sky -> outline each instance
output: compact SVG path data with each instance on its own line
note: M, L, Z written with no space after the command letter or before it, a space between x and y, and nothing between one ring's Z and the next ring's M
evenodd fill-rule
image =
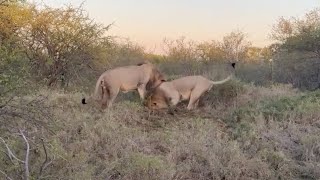
M261 47L268 45L272 42L269 37L272 27L281 16L286 17L300 17L310 10L320 6L320 0L85 0L29 0L32 2L43 2L48 5L56 7L61 7L68 4L79 6L82 2L84 8L95 21L106 25L115 22L108 34L127 38L145 47L147 51L156 52L161 51L161 44L164 38L176 39L184 35L187 39L199 41L221 40L223 36L234 30L239 30L245 32L253 45Z

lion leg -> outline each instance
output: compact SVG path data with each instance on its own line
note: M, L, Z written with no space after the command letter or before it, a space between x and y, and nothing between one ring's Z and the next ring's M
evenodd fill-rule
M193 109L196 105L197 107L197 105L199 101L199 99L203 93L203 91L199 91L199 90L195 88L191 93L189 102L187 108L189 110Z
M144 100L145 99L146 89L145 90L146 86L145 84L141 84L138 88L138 92L141 100Z
M109 97L110 93L109 92L109 88L105 82L103 81L100 82L101 90L101 99L100 104L101 102L101 107L102 109L106 109L108 105Z
M194 106L195 108L198 107L199 103L200 97L199 98L195 103Z
M115 89L112 89L110 92L110 97L109 98L108 105L107 105L109 109L111 107L118 94L120 89L118 88Z
M102 102L101 104L101 108L104 109L106 109L108 106L108 102L106 101L107 102Z

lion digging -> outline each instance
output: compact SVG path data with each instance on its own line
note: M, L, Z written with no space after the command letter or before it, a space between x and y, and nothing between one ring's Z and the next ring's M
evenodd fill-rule
M148 108L153 109L162 109L167 108L171 106L176 106L180 102L185 100L189 100L187 108L189 110L193 109L198 106L199 100L202 95L207 92L215 85L222 84L230 80L233 75L233 73L225 79L220 81L212 81L202 76L188 76L173 80L172 81L164 82L157 87L154 91L150 93L145 104ZM231 63L233 72L235 68L235 63Z

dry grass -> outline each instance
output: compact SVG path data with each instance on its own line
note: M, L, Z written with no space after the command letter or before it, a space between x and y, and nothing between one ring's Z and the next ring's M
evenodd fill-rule
M39 177L39 170L45 159L45 154L40 138L44 139L48 157L53 162L44 169L40 179L171 179L316 179L320 178L320 135L319 92L309 93L298 92L290 87L281 85L270 88L258 87L233 81L215 88L202 99L202 106L198 109L190 112L185 110L184 104L180 105L172 116L166 111L152 112L141 106L138 96L134 93L119 96L118 100L110 110L102 112L90 106L85 106L80 103L83 94L77 92L73 93L65 93L57 91L44 90L28 96L18 98L12 103L17 105L37 98L41 95L45 100L33 104L34 109L43 109L37 116L31 116L34 123L30 123L12 116L7 124L12 129L22 128L27 131L27 137L31 144L30 163L30 175L34 178ZM23 166L17 162L9 160L1 143L0 162L0 170L13 179L22 179ZM1 135L20 158L25 152L23 141L16 135L5 127L1 125Z

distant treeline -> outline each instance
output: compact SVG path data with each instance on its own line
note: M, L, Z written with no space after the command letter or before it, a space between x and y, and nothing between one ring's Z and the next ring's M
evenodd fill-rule
M320 10L316 9L308 13L302 19L294 18L290 19L280 18L275 24L272 30L271 36L277 43L261 48L253 46L251 42L247 40L247 33L236 30L223 36L222 41L210 40L203 42L196 42L182 37L175 40L164 39L163 44L164 55L146 53L143 47L129 41L114 37L108 35L108 30L112 28L112 24L105 26L90 19L83 7L66 6L62 8L54 8L46 6L42 6L17 0L1 0L0 5L0 76L1 92L5 92L31 82L52 87L71 88L91 85L94 79L105 70L111 67L136 63L145 60L150 60L162 67L163 71L171 75L197 73L206 73L211 65L237 61L239 65L237 72L238 77L245 81L265 85L273 83L291 83L296 87L303 89L313 90L320 87L320 27Z

